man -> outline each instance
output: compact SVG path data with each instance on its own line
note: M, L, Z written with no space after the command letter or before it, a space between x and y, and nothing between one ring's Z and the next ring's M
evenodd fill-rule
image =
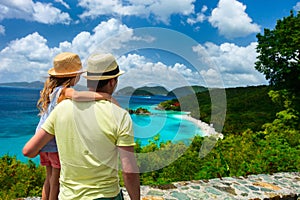
M125 186L131 199L136 200L140 200L140 192L139 173L134 154L134 139L132 127L132 121L127 111L108 101L103 100L90 102L77 102L70 100L65 100L57 105L45 122L41 129L30 139L23 149L23 155L30 157L35 157L46 143L55 136L57 143L61 166L59 199L63 200L66 199L79 200L88 199L122 199L120 190L118 172L118 154L119 154L122 167L122 172ZM94 54L87 60L87 74L84 76L87 80L87 84L90 91L103 92L112 94L117 86L118 78L123 72L119 70L119 67L114 57L110 54Z

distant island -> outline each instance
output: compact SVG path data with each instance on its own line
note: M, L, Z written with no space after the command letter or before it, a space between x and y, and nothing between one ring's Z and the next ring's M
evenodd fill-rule
M44 83L40 81L35 81L33 82L12 82L4 83L0 83L0 86L11 87L28 88L43 89L44 85ZM73 87L77 90L83 91L81 90L87 90L86 86L84 86L77 84L77 85Z
M35 81L33 82L14 82L4 83L0 83L0 86L18 87L27 88L43 88L44 84L44 83L39 81Z
M135 110L133 109L127 109L129 113L130 114L145 115L150 115L151 114L149 110L148 110L144 108L140 107Z
M169 91L163 87L159 86L150 87L146 86L137 88L130 87L126 87L119 90L114 93L117 95L135 96L151 96L158 95L167 96L167 95Z
M169 91L165 88L161 86L155 86L151 87L145 86L143 87L136 88L130 87L126 87L119 90L115 92L115 95L132 96L153 96L157 95L166 96L177 98L183 97L189 95L201 92L204 92L208 90L208 88L201 86L185 86L173 89L174 90ZM0 86L16 87L29 88L33 88L42 89L44 85L44 83L39 81L35 81L33 82L18 82L0 83ZM74 88L77 90L87 90L86 86L81 85L77 84Z
M200 92L203 92L208 91L208 88L201 86L186 86L173 89L174 90L169 91L165 88L161 86L157 86L151 87L146 86L137 88L130 87L126 87L121 89L114 93L117 95L132 96L149 96L160 95L164 96L177 97L177 98L193 94Z

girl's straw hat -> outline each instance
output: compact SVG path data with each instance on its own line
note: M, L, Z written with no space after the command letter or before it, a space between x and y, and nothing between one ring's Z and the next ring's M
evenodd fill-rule
M73 53L68 52L64 52L59 54L53 59L53 63L54 67L49 70L48 69L48 74L52 76L62 78L67 77L71 77L76 76L84 72L82 69L82 64L80 59L78 55Z
M112 79L121 75L125 72L124 71L120 71L117 63L113 55L109 53L108 54L96 53L90 56L87 61L87 72L84 76L86 79L91 80L103 80Z

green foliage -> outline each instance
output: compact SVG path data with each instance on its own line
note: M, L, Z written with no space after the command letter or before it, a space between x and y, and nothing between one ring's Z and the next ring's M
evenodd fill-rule
M168 100L160 103L158 106L158 107L163 109L166 110L181 111L181 109L179 101L176 99L171 99L173 100Z
M37 167L31 160L26 164L22 163L15 158L17 157L11 157L5 154L0 160L0 181L1 185L0 194L0 199L14 199L23 197L36 196L41 196L42 187L45 177L45 172L43 167Z
M225 135L230 134L240 134L249 128L254 131L262 130L262 125L275 119L276 113L281 110L284 106L273 103L267 93L273 88L269 86L250 86L252 87L225 88L227 104L226 102L226 108L221 107L221 105L213 105L215 106L219 106L219 108L214 107L215 112L214 114L216 119L214 123L215 128L221 127L224 130L218 130ZM216 91L213 95L218 94L217 89L196 94L197 98L195 99L194 95L183 97L179 99L181 105L181 109L185 111L191 111L191 116L197 119L200 119L208 124L212 123L211 120L212 104L211 106L210 92L212 93ZM218 122L222 122L222 117L226 114L224 126Z
M267 90L272 100L275 104L272 105L280 104L284 109L276 114L276 118L271 122L264 124L259 132L248 129L238 134L226 134L223 140L218 140L210 152L204 152L205 157L199 156L205 141L215 141L212 138L196 136L187 150L181 144L173 144L169 143L165 145L160 144L163 148L168 147L175 156L178 152L183 153L177 160L158 170L142 174L141 179L142 184L167 184L176 181L203 179L208 179L227 176L246 176L250 174L259 174L263 173L268 174L278 172L292 172L300 170L300 142L299 119L299 114L296 110L292 108L293 102L289 95L284 91L272 91ZM167 152L166 157L150 156L147 154L148 160L143 160L146 162L157 163L166 162L171 155ZM139 152L146 153L160 150L159 145L154 142L145 147L140 147ZM229 95L233 98L244 95L235 90ZM248 98L253 100L251 96L262 95L258 93L248 94ZM250 100L247 104L255 107ZM260 105L267 106L263 101ZM238 107L241 105L232 105Z
M157 170L141 174L141 183L154 185L167 184L176 181L203 179L208 179L227 176L245 176L252 174L300 171L300 144L299 121L299 113L293 108L295 104L293 100L287 91L273 91L271 86L257 86L259 87L235 88L226 89L227 99L227 116L224 128L225 136L223 140L218 140L210 152L204 157L199 156L200 148L203 152L202 146L209 138L196 136L192 142L188 149L176 147L183 144L157 144L155 141L144 147L139 146L138 151L143 153L159 151L161 146L170 148L173 155L177 155L185 149L182 155L173 162ZM211 109L209 93L202 92L197 94L198 99L201 111L201 118L209 118ZM147 166L147 162L155 163L168 162L169 152L166 157L155 154L147 155L139 164L143 167ZM180 99L181 106L188 110L193 110L195 107L191 100L192 97L188 96ZM173 102L167 102L167 106Z
M279 116L271 123L264 125L264 130L255 132L249 129L238 135L230 134L225 136L223 140L218 140L213 149L203 158L199 156L200 149L207 137L196 136L188 148L184 148L183 144L174 144L168 143L164 145L160 144L163 148L170 149L166 153L165 157L158 156L154 154L147 154L147 159L142 161L147 165L147 162L156 163L167 162L169 157L178 153L183 153L180 157L165 167L158 170L141 174L141 183L146 185L149 184L154 185L167 184L176 181L207 179L229 176L246 176L250 174L259 174L263 173L268 174L278 172L292 172L300 170L300 131L289 120L295 118L287 117L283 118ZM160 150L157 144L153 143L141 148L140 152L146 153ZM288 115L298 116L292 112Z
M144 108L140 107L135 110L133 109L127 109L130 114L146 115L150 115L151 114L149 110L148 110Z
M205 91L209 90L208 89L208 88L201 86L193 85L195 86L185 86L177 88L174 89L167 94L167 96L172 96L177 98L193 94Z
M260 72L264 74L267 80L269 80L270 84L282 89L283 88L296 92L298 90L297 88L300 84L300 65L299 61L300 45L300 11L295 17L292 11L290 16L286 17L281 20L278 20L276 26L274 30L264 29L264 34L257 34L258 43L257 50L259 54L257 58L258 60L255 64L255 68Z
M168 94L168 90L163 87L159 86L150 87L144 86L145 87L138 88L131 94L134 95L135 97L135 95L139 96L140 95L145 96L162 95L166 95Z

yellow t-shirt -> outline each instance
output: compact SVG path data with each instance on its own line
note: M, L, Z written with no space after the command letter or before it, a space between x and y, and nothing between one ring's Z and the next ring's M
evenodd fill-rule
M57 105L45 122L42 127L46 131L51 134L55 135L61 164L60 185L60 190L59 199L70 199L74 200L79 199L92 199L104 197L114 197L120 192L118 172L118 159L117 146L131 146L135 145L131 118L127 111L106 100L87 102L77 102L69 100L65 100Z

